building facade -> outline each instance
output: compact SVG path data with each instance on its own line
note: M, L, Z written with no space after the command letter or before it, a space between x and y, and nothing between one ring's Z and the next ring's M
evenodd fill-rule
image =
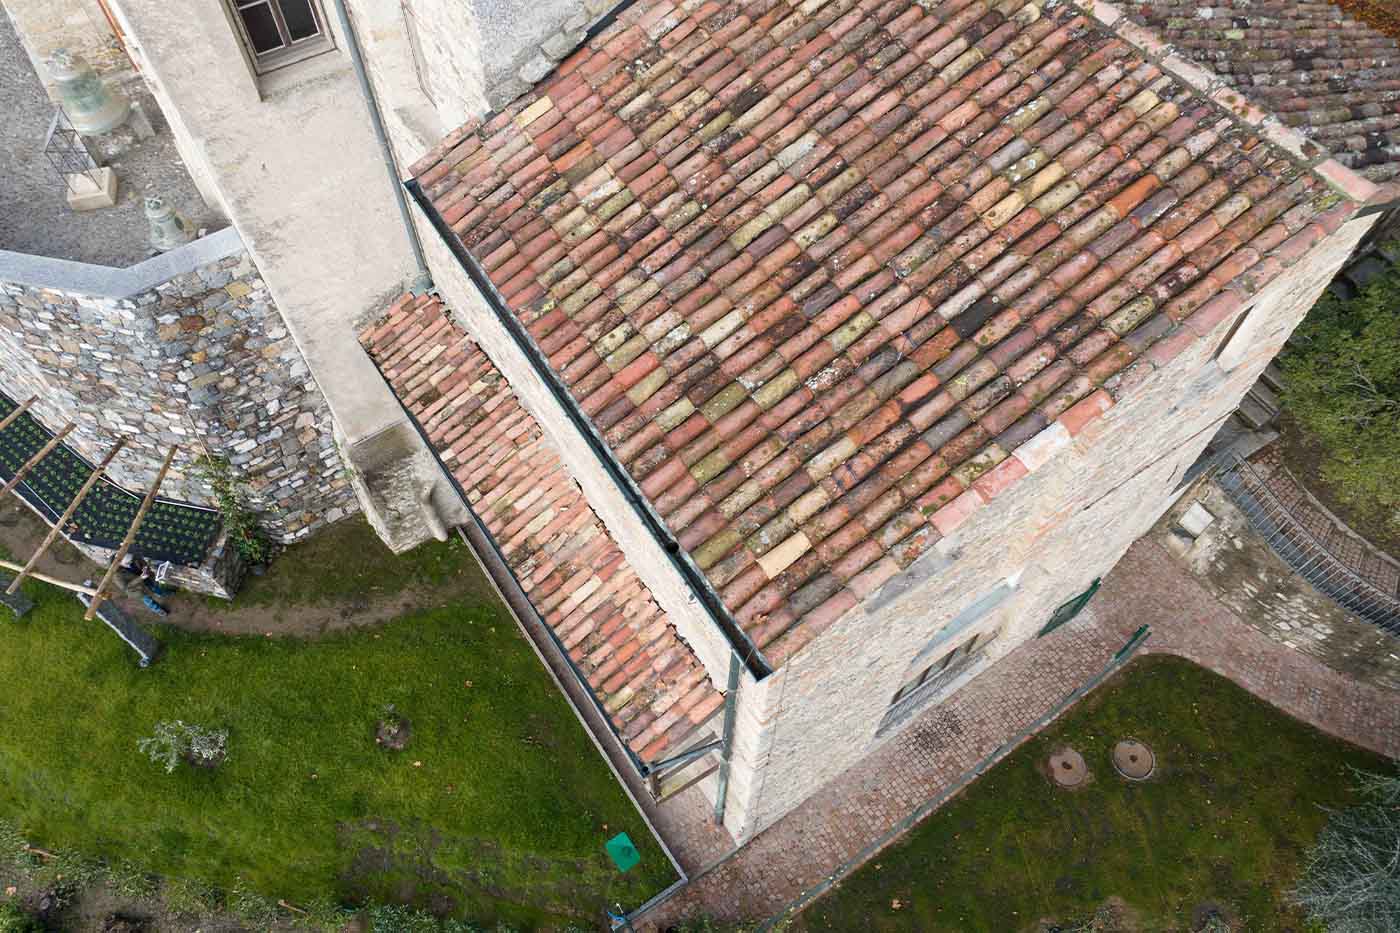
M1034 636L1099 578L1169 505L1181 478L1372 222L1356 212L1377 190L1108 5L950 3L937 4L632 4L526 95L451 134L411 168L431 227L422 234L436 285L458 326L486 352L550 441L681 639L735 704L722 767L703 780L736 841L752 837L931 705ZM455 370L427 366L394 387L417 419L453 410L437 393Z
M1012 649L1045 631L1169 506L1183 475L1369 227L1375 187L1106 2L781 2L475 2L349 0L347 34L334 2L270 0L247 4L109 0L126 47L155 94L195 178L235 226L325 400L362 507L393 548L408 548L445 524L477 522L586 685L636 769L654 777L684 754L735 841L744 842ZM405 228L385 166L385 148L416 196ZM363 51L373 100L362 96L354 49ZM435 297L400 298L428 272ZM528 493L540 462L552 470L546 492Z

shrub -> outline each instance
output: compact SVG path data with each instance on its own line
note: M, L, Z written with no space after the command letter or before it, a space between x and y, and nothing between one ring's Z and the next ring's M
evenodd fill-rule
M1316 439L1323 449L1322 474L1345 504L1366 511L1379 511L1391 528L1400 531L1400 446L1395 440L1400 434L1400 270L1397 266L1376 280L1350 301L1328 294L1320 300L1300 326L1280 362L1286 379L1282 402L1295 421Z
M272 557L273 549L270 541L258 526L255 514L247 506L234 478L230 464L224 459L206 455L199 458L196 464L200 477L210 485L230 541L239 554L251 564L264 564Z
M1294 899L1331 933L1389 933L1400 928L1400 777L1354 771L1362 801L1351 808L1330 812L1329 822L1311 851L1302 879L1293 892Z
M155 727L154 735L138 741L138 748L153 761L163 765L167 773L173 772L182 759L194 767L214 768L226 758L227 734L224 730L213 730L175 720L158 722Z

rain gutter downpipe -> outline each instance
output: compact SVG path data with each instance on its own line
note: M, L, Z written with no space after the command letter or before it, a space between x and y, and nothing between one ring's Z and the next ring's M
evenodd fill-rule
M433 288L433 278L428 268L422 244L412 218L378 102L366 70L358 39L343 0L330 0L345 38L347 50L363 96L391 185L402 223L409 241L417 268L415 277L409 289L415 296L422 295Z

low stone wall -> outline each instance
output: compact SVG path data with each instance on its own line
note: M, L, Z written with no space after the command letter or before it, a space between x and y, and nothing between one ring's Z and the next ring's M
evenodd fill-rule
M268 532L281 541L293 541L357 509L355 497L335 446L329 409L236 231L230 228L124 270L0 252L0 389L18 401L37 395L32 413L52 431L72 420L77 426L67 440L89 460L99 461L117 435L129 438L109 475L134 491L148 487L170 445L181 447L161 494L207 505L212 496L193 465L202 448L229 460Z
M1203 479L1164 516L1151 534L1180 559L1217 599L1250 626L1293 649L1312 656L1340 672L1377 686L1400 690L1400 640L1340 608L1291 569L1251 527L1245 515L1212 480ZM1197 502L1215 519L1194 540L1178 530L1183 514Z

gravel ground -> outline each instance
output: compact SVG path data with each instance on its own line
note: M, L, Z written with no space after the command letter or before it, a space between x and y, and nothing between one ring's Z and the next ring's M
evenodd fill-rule
M160 193L196 225L212 232L228 223L205 205L182 162L158 108L139 76L125 83L124 90L131 99L140 101L158 134L150 140L137 141L126 127L90 142L100 164L109 165L118 176L118 205L90 212L74 212L66 205L64 185L43 154L44 141L54 108L17 37L9 17L0 8L0 113L6 117L0 124L0 249L112 266L128 266L149 257L148 230L141 199L148 193Z

